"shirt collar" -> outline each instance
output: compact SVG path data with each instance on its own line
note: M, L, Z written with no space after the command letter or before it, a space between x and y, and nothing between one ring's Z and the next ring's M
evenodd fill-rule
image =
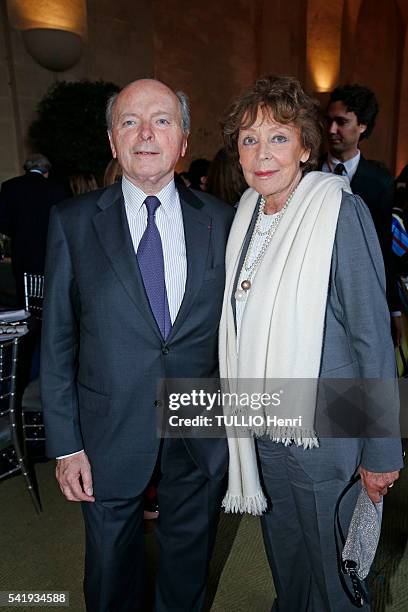
M143 209L144 203L147 196L143 191L124 176L122 176L122 190L126 205L133 214L136 215ZM168 216L172 215L175 209L175 203L178 199L178 193L176 188L174 179L173 179L155 195L160 200L162 209Z
M352 179L356 171L360 159L361 153L359 149L356 155L350 159L344 162L342 162L328 153L328 157L327 159L330 170L333 171L337 164L341 163L344 165L347 175L350 180Z

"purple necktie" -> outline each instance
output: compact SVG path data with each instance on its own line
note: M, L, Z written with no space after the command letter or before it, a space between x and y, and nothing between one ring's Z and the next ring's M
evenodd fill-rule
M148 196L144 203L146 205L148 216L146 229L142 237L137 250L137 257L145 288L151 309L164 339L166 339L171 329L171 322L168 303L165 281L163 252L161 238L155 220L155 214L157 209L161 204L159 200L156 196Z

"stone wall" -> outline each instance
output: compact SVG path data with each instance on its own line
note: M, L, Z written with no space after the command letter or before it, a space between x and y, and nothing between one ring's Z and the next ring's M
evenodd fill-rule
M0 36L0 181L22 172L21 167L28 149L26 139L27 129L35 116L36 106L50 85L57 80L75 81L82 79L102 79L114 82L121 86L132 80L146 76L153 76L152 8L150 0L88 0L88 38L84 45L83 56L79 63L70 70L60 73L50 72L36 63L25 49L21 33L8 27L3 20ZM15 86L14 97L10 81L8 67L15 71ZM10 53L7 58L5 43L5 33L10 39ZM21 139L20 155L16 144Z
M256 3L252 0L208 0L205 4L188 0L153 0L155 77L168 83L171 87L185 91L190 98L192 115L192 128L187 153L182 166L187 167L191 159L201 157L212 158L222 144L219 123L222 115L232 98L239 93L241 89L253 81L257 71L256 60Z
M327 18L340 43L335 66L340 66L338 81L357 80L374 88L382 105L377 129L365 146L367 154L383 161L394 171L408 162L406 138L408 119L406 78L401 76L408 61L405 40L408 15L408 0L336 0L328 5L326 0L208 0L204 3L185 0L87 0L88 36L81 61L72 69L62 73L53 73L39 66L26 51L20 32L7 27L5 3L0 1L0 181L19 173L27 150L25 135L35 113L36 106L48 87L56 80L103 79L122 85L137 78L152 76L163 80L173 87L184 90L190 96L192 111L192 130L187 155L179 169L184 169L192 158L213 156L221 144L219 121L230 100L259 74L266 73L294 74L324 102L328 93L314 91L309 54L327 34Z

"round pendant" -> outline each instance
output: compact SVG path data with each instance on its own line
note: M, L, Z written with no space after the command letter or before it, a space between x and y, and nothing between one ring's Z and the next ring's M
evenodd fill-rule
M242 289L237 289L235 293L235 299L238 301L244 301L246 297L246 292Z
M248 291L251 287L251 281L249 280L243 280L241 283L241 287L244 291Z

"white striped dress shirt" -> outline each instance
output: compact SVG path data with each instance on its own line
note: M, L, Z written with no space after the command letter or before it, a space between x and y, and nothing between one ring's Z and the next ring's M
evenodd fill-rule
M183 220L180 201L174 179L155 195L161 203L156 212L155 219L162 243L164 262L165 281L168 299L170 316L173 325L184 296L187 274L187 262ZM125 177L122 177L122 189L124 197L126 214L134 249L136 254L140 242L147 225L147 210L144 202L147 196L141 189L137 187Z

